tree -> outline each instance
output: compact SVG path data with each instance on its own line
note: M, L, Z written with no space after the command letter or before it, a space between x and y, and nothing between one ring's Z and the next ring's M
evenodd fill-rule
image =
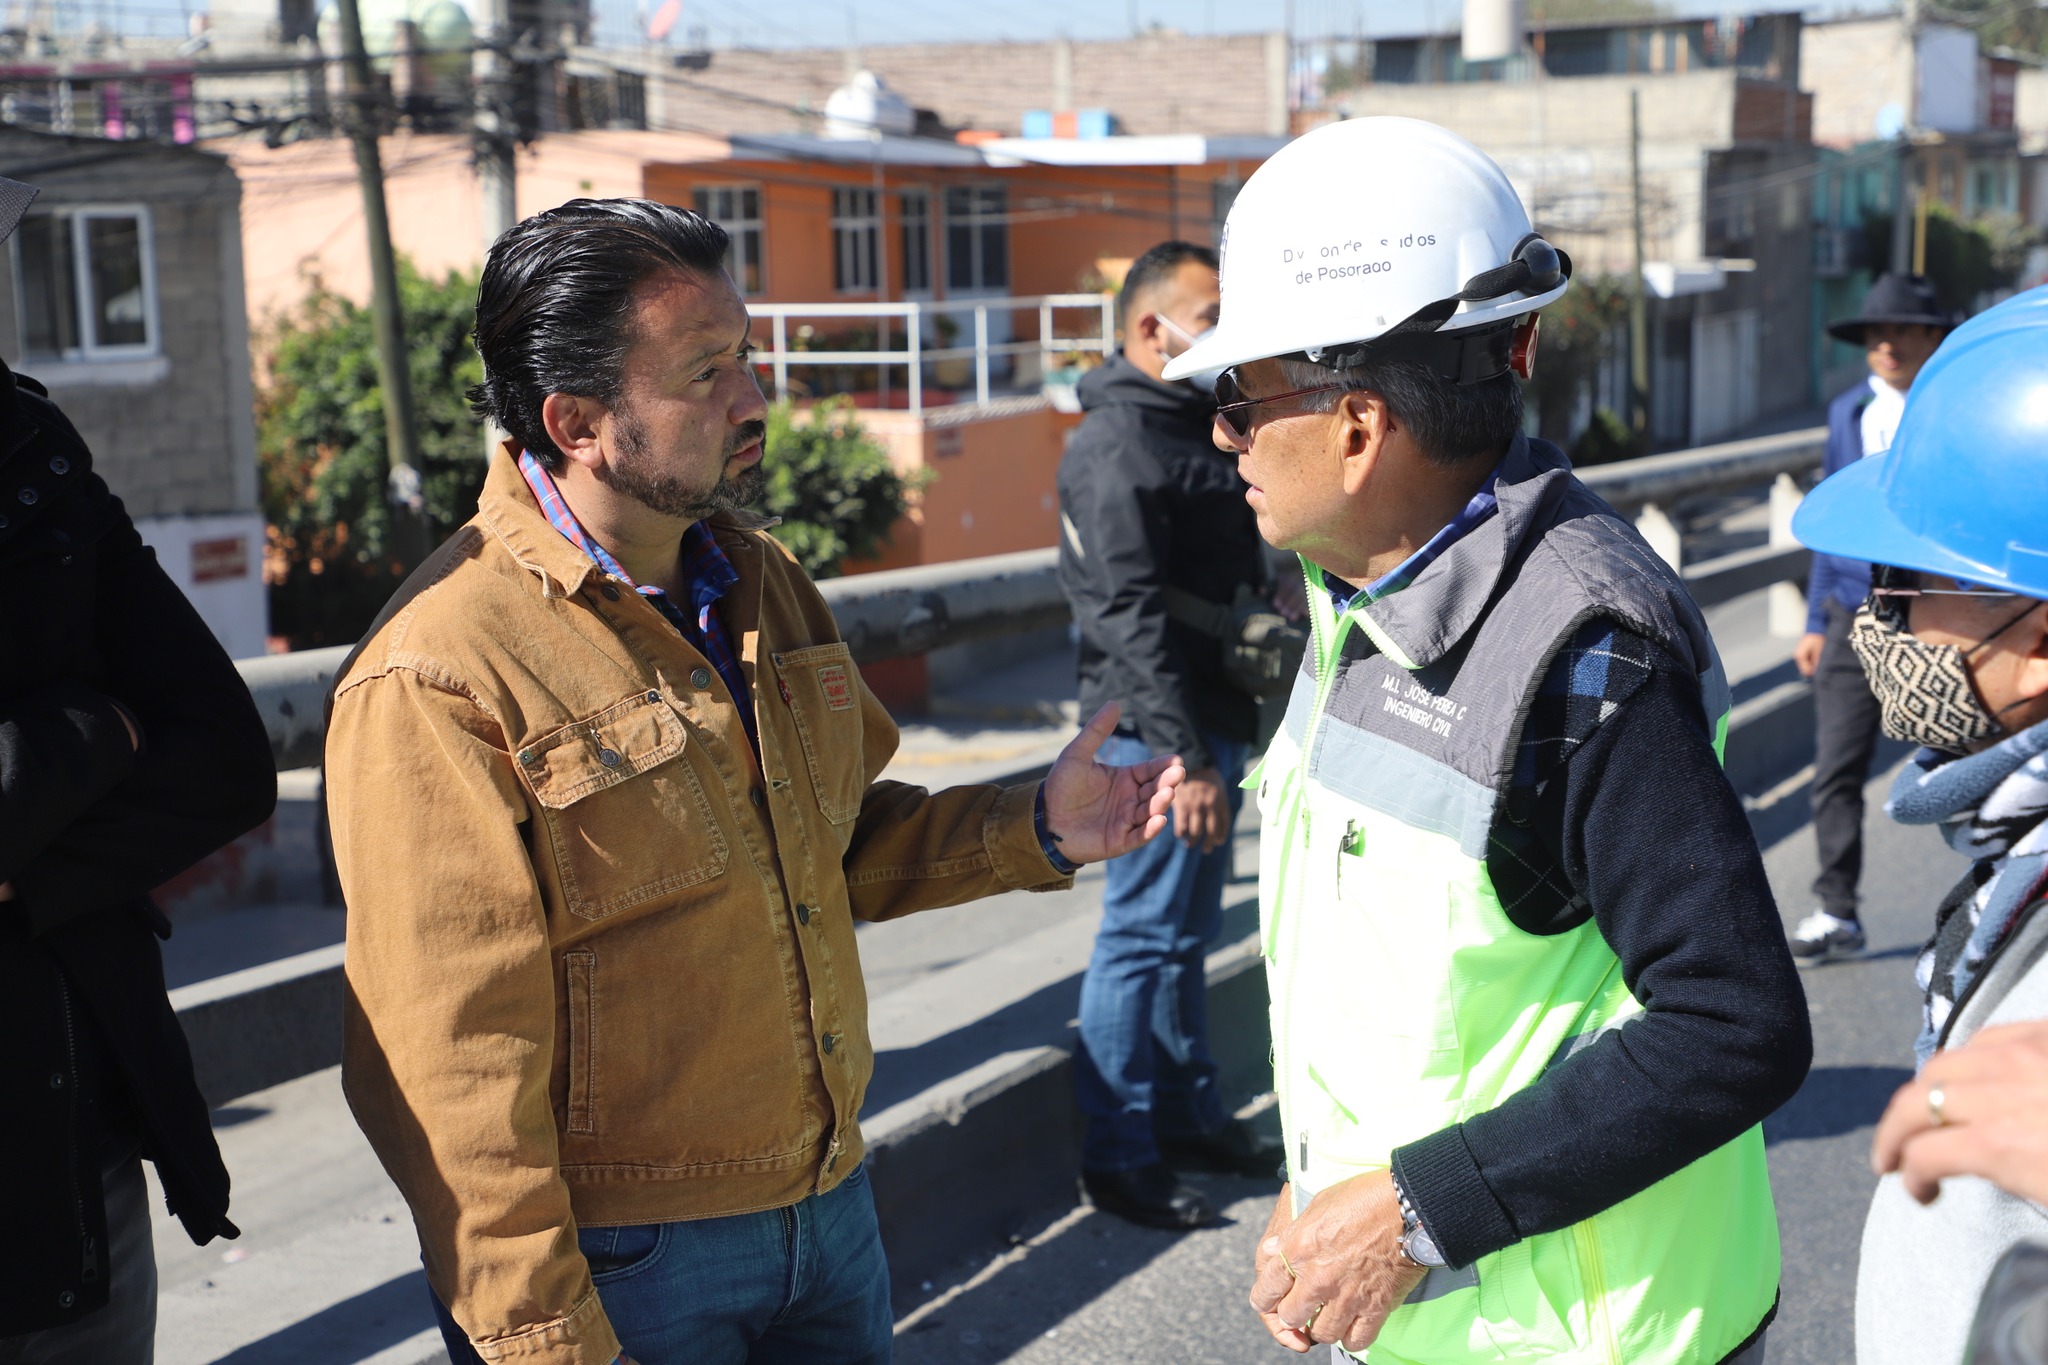
M1586 275L1574 278L1563 297L1543 309L1534 372L1525 390L1537 409L1539 436L1558 443L1569 442L1574 434L1571 429L1582 395L1593 382L1599 366L1609 358L1617 326L1627 319L1629 299L1627 283L1622 277Z
M269 379L257 396L259 452L268 535L272 628L298 648L354 642L408 571L392 550L393 519L385 495L388 459L370 311L316 282L306 300L271 326L262 369ZM437 543L473 513L486 468L480 427L467 409L466 389L482 378L481 361L470 342L477 276L453 272L431 281L400 260L400 291L407 328L430 540Z
M886 545L891 531L905 511L917 481L897 472L884 449L859 426L852 403L843 397L827 400L805 411L786 403L771 406L763 459L767 482L763 509L784 519L774 532L814 577L835 576L843 560L870 558Z

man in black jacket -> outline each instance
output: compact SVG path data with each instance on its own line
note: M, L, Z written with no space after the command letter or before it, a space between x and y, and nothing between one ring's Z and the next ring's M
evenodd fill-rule
M229 1185L183 1035L167 998L158 940L170 927L148 893L270 814L276 782L264 727L230 659L139 537L119 501L93 472L85 443L39 384L0 365L0 1035L9 1039L0 1066L0 1196L7 1232L0 1244L0 1363L78 1361L122 1365L152 1359L156 1301L154 1253L140 1159L152 1160L170 1206L197 1243L237 1233L226 1217ZM12 232L34 191L0 179L0 241Z
M1057 477L1062 512L1061 581L1080 631L1079 674L1083 715L1112 699L1123 703L1123 724L1102 751L1101 762L1122 764L1177 753L1189 770L1174 802L1174 835L1106 864L1104 919L1082 988L1076 1100L1086 1116L1082 1184L1098 1207L1143 1224L1172 1228L1198 1226L1214 1216L1202 1193L1178 1180L1167 1160L1184 1167L1271 1175L1279 1157L1223 1112L1207 1041L1204 953L1218 930L1241 770L1257 729L1256 701L1225 677L1221 643L1168 611L1173 590L1219 605L1267 579L1261 539L1233 458L1213 445L1214 381L1164 382L1160 370L1216 323L1220 307L1217 256L1206 247L1170 240L1135 260L1120 293L1123 351L1080 382L1085 419L1072 438Z

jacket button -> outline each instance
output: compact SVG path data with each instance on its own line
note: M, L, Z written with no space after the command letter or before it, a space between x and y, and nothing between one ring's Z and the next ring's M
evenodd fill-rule
M18 494L18 499L24 506L32 506L36 504L39 496L34 488L22 488Z
M520 752L518 756L520 763L525 766L535 766L539 761L540 756L533 749L525 749Z
M651 690L645 694L646 701L650 704L657 704L662 700L659 691Z
M64 1088L65 1084L65 1076L61 1073L53 1073L50 1078L50 1087L54 1090L60 1090Z
M760 787L750 788L749 797L752 804L758 808L766 805L766 795Z
M838 1040L837 1035L828 1032L820 1039L823 1052L828 1055L834 1053Z
M76 1304L76 1294L68 1289L59 1293L57 1300L59 1307L68 1310Z
M709 669L699 667L692 671L690 679L693 686L700 690L709 689L712 684L712 675Z
M616 602L620 599L620 592L615 585L607 583L601 586L601 592L606 599Z
M60 456L55 456L50 459L48 466L52 473L61 476L67 474L71 466L67 458Z
M812 908L805 903L798 903L795 907L795 914L800 924L808 925L813 913Z
M602 748L598 756L600 763L607 767L617 767L621 761L621 757L618 752L609 748Z

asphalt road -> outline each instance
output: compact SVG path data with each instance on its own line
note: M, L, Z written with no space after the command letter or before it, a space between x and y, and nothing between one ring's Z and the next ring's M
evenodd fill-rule
M1816 1064L1801 1094L1765 1125L1786 1261L1781 1311L1770 1337L1770 1365L1851 1365L1855 1269L1865 1208L1875 1182L1866 1165L1871 1127L1892 1091L1908 1077L1918 1001L1910 966L1939 898L1964 866L1930 830L1893 827L1879 811L1888 771L1872 783L1865 893L1870 955L1804 973L1815 1032ZM1217 1179L1204 1182L1227 1217L1220 1227L1180 1236L1142 1230L1078 1207L1016 1247L989 1249L994 1260L963 1268L960 1284L934 1286L933 1298L899 1323L899 1365L1084 1365L1137 1360L1225 1365L1284 1358L1245 1306L1251 1255L1274 1198L1272 1183ZM1815 861L1802 786L1755 813L1775 891L1788 926L1807 911Z

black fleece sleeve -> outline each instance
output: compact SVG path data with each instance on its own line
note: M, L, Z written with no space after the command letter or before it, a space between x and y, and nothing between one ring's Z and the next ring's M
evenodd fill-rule
M1738 1136L1788 1100L1804 1080L1811 1058L1811 1035L1804 997L1752 832L1710 746L1695 681L1673 666L1662 666L1591 734L1545 787L1529 822L1589 907L1644 1012L1559 1063L1491 1111L1396 1150L1392 1167L1423 1223L1452 1264L1460 1266L1529 1236L1564 1228L1611 1207Z
M0 883L8 882L90 805L121 781L135 765L135 748L116 702L81 685L52 685L0 708Z
M94 634L110 672L104 689L135 713L147 743L123 779L75 816L13 879L34 933L79 916L133 902L270 816L275 803L276 779L266 730L239 672L202 620L123 514L99 546L100 588Z
M1062 483L1063 510L1072 521L1084 553L1079 565L1083 591L1070 595L1080 629L1120 664L1118 676L1127 680L1133 694L1124 698L1122 722L1136 728L1150 750L1180 755L1191 773L1216 765L1197 726L1187 665L1170 631L1162 594L1179 498L1163 465L1147 450L1133 418L1106 412L1098 428L1068 456L1077 466L1077 477Z

